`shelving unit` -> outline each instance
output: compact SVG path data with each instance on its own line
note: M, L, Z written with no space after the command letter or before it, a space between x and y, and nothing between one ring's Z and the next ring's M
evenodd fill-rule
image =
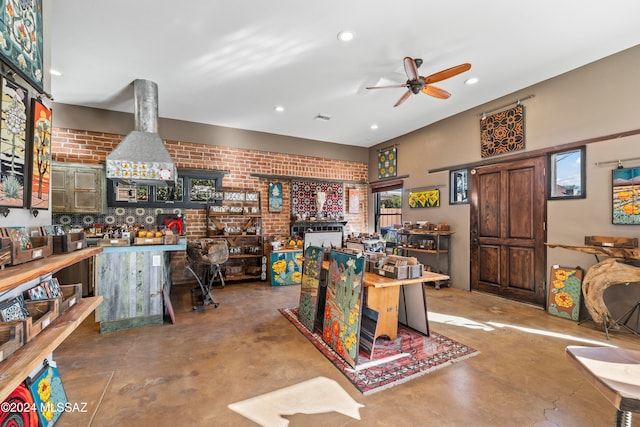
M31 341L25 344L9 357L0 363L0 401L4 401L8 396L29 374L42 365L43 360L63 342L102 301L102 297L96 297L84 298L56 319ZM13 289L28 282L45 276L102 252L103 248L99 247L94 247L63 254L50 256L46 258L12 267L8 267L0 271L0 292Z
M431 261L435 258L434 263L426 262L422 263L431 266L433 272L450 275L450 237L456 232L450 231L444 231L413 229L399 232L400 241L398 248L405 256L417 256L424 255L425 261ZM450 280L444 283L440 282L433 282L437 290L443 285L450 287Z
M208 203L206 208L207 226L207 238L225 238L229 245L229 260L222 265L225 281L267 279L267 260L264 251L264 237L262 233L262 222L260 193L256 191L235 189L221 189L213 193L213 201Z

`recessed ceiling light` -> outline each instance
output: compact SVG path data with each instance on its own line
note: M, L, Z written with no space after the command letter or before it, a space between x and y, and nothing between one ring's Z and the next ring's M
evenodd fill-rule
M53 76L62 76L62 73L59 71L54 69L50 69L50 74Z
M274 110L277 112L282 112L286 109L283 106L279 105L278 105L274 107Z
M477 77L473 77L468 79L463 82L468 85L473 85L477 83L478 83L479 79Z
M378 129L378 125L376 124L372 124L370 127L371 130L376 130Z
M340 41L347 42L353 40L353 39L355 36L355 34L351 31L341 31L337 36Z

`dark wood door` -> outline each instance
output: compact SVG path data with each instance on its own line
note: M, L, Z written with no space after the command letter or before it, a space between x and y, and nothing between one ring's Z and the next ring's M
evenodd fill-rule
M524 160L479 168L472 171L470 208L471 218L471 289L495 294L508 298L544 306L545 302L545 246L546 232L545 228L546 214L545 179L545 157Z

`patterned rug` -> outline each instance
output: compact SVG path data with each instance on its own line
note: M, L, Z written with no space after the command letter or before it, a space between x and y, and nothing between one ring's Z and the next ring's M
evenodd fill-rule
M429 338L409 328L399 325L397 338L392 341L383 337L376 339L373 353L370 360L361 350L355 370L346 363L323 341L321 331L317 328L313 333L303 326L298 319L298 307L279 309L280 313L286 318L330 361L350 380L357 389L365 395L371 394L395 386L476 355L478 351L432 331Z

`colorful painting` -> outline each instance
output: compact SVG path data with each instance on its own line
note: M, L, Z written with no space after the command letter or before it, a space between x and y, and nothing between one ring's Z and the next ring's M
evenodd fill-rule
M363 295L364 261L363 257L337 251L332 251L330 255L330 262L327 280L326 300L323 321L323 340L340 356L350 365L355 368L358 361L359 341L362 303Z
M34 406L34 402L30 392L22 382L0 405L4 409L0 411L0 426L5 427L19 426L30 427L38 426L38 419L36 411L31 410Z
M307 220L312 217L317 217L333 219L342 219L344 216L344 185L341 183L334 183L318 181L305 181L291 180L292 214L297 216L303 220ZM325 199L322 204L320 214L316 205L318 193L324 193Z
M271 286L300 285L302 280L303 250L284 250L270 253Z
M440 193L439 189L431 189L423 191L410 192L409 197L409 207L414 208L436 207L440 207Z
M269 183L269 195L268 199L269 205L269 212L282 212L283 199L282 194L283 188L282 183Z
M397 176L397 147L389 148L388 149L382 150L378 153L378 179L393 177Z
M0 55L10 65L12 69L25 79L39 91L43 91L43 35L42 0L0 0Z
M63 412L68 401L62 382L57 369L46 364L45 368L32 378L29 378L26 382L30 391L37 410L39 421L41 426L53 426Z
M303 270L301 284L301 290L299 306L299 320L307 329L313 332L314 328L318 303L317 298L323 259L324 259L324 252L323 248L312 246L308 246L305 250L304 257Z
M0 128L0 206L15 207L25 207L25 199L27 171L25 170L28 164L27 159L26 131L27 127L27 102L28 94L27 90L3 77L0 106L1 111Z
M480 121L481 145L481 158L517 151L524 149L525 136L524 135L524 106L519 104L513 108L503 111L487 117L483 117Z
M572 268L553 266L551 270L549 285L549 290L547 300L547 310L550 314L575 321L579 321L579 316L581 292L581 286L583 274L582 270L578 267Z
M0 303L0 321L7 322L17 320L23 320L30 316L25 304L22 294L10 299L11 300L4 301Z
M627 168L625 169L616 169L612 171L613 201L613 213L612 220L613 224L625 224L636 225L640 224L640 168Z
M8 237L10 237L13 242L19 243L20 247L20 250L25 250L32 249L32 243L29 234L26 227L17 226L19 227L5 227L4 230Z
M30 207L33 209L49 209L49 190L51 158L51 110L34 98L32 102L31 116L33 120L31 139L32 166L31 173L31 196Z

